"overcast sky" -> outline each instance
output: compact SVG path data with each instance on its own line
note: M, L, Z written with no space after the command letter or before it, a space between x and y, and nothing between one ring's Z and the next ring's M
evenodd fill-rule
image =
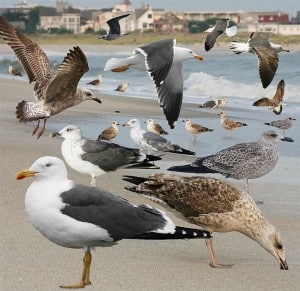
M142 3L148 4L153 8L164 8L169 10L182 11L182 10L187 11L195 10L199 11L275 11L279 10L295 16L297 11L300 11L300 0L222 0L147 0L143 1L139 0L130 0L134 8L139 8ZM123 2L123 0L69 0L67 2L76 6L85 6L91 8L107 8L112 6L117 3ZM55 6L56 0L27 0L28 3L34 3L46 6ZM22 0L0 0L0 7L10 6L11 5L22 2Z

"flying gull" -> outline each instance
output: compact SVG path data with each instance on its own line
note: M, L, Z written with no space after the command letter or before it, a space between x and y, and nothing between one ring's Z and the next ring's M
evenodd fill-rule
M246 52L255 53L258 59L259 73L261 81L263 88L267 88L272 81L277 69L278 65L278 53L282 51L289 52L289 50L285 49L280 45L271 43L269 40L274 34L270 32L252 32L247 43L232 41L229 47L235 54L238 54Z
M22 76L21 72L20 71L20 70L15 67L14 67L11 65L9 65L8 68L9 75L10 74L14 76Z
M107 128L100 133L102 134L99 135L97 140L99 141L104 140L110 141L111 140L117 136L119 130L118 127L119 123L117 121L113 121L111 127Z
M130 68L147 71L150 77L154 81L157 91L160 105L171 128L174 128L174 122L178 119L181 107L183 95L183 85L182 62L189 59L204 60L201 56L195 54L192 50L187 48L177 47L175 39L166 39L148 44L133 50L132 56L122 59L112 58L108 60L103 71L123 72Z
M39 128L40 119L44 120L44 125L37 135L38 139L44 133L46 121L51 116L57 114L66 109L76 105L86 100L93 100L101 104L101 101L89 90L81 88L77 88L78 83L83 74L89 70L88 63L85 54L78 46L73 48L66 56L56 72L53 69L51 64L44 51L34 42L21 33L2 17L0 15L0 37L4 39L13 50L21 63L29 79L29 83L35 82L34 91L36 102L23 101L18 104L16 110L16 115L20 122L24 122L39 121L33 132L33 136Z
M138 149L124 147L117 144L108 142L91 140L82 138L81 131L76 125L70 125L65 127L61 130L50 135L51 137L60 136L64 138L61 147L61 151L64 158L68 165L76 171L84 174L88 174L92 176L91 185L96 187L96 178L104 173L117 170L119 168L132 166L143 168L158 168L149 162L161 159L160 158L146 155Z
M296 119L292 118L293 117L289 117L283 120L280 120L272 121L268 123L264 123L264 125L267 125L275 127L283 130L283 135L285 135L285 130L286 130L292 127L293 123Z
M161 136L145 130L141 128L140 121L137 119L132 119L127 122L122 126L130 126L131 128L130 132L130 136L134 143L138 145L142 151L143 151L147 154L156 155L160 155L165 152L169 152L173 153L191 155L195 155L195 152L190 151L181 147L180 146L169 141Z
M230 136L231 136L231 131L244 126L247 126L247 124L230 119L227 118L225 112L221 112L220 114L221 118L220 121L223 128L228 131Z
M87 83L89 85L98 86L102 83L103 79L103 75L99 75L98 78L91 81Z
M42 157L35 161L29 170L25 170L17 174L17 179L22 179L34 176L35 180L28 188L25 197L25 208L29 219L35 228L49 240L61 246L69 248L83 248L85 251L82 276L79 283L60 287L65 288L81 288L92 283L90 279L91 251L92 247L109 247L114 245L119 241L123 239L163 239L210 238L210 232L198 229L194 229L176 226L170 218L162 210L146 205L137 206L122 198L102 189L87 186L68 180L65 165L61 160L55 157Z
M282 103L284 92L285 87L285 83L284 80L282 80L278 83L276 92L273 98L270 98L264 97L256 101L251 105L256 106L265 106L272 107L273 112L277 115L281 114L282 110Z
M196 135L200 133L208 132L212 132L213 130L214 129L210 129L199 124L193 123L192 122L190 119L186 119L185 121L184 119L185 124L185 128L188 132L192 133L194 137L194 141L196 141Z
M111 19L107 21L107 23L109 27L109 31L107 35L101 36L97 38L102 39L109 41L115 40L121 37L122 36L128 35L128 33L122 34L121 35L121 30L120 26L119 21L120 20L130 15L131 14L126 14L112 18Z
M280 141L294 142L290 137L284 137L274 131L270 130L263 133L259 139L255 142L241 143L222 150L214 154L204 157L199 157L191 164L179 166L174 166L168 169L170 171L197 173L218 173L225 176L227 178L231 178L239 180L242 179L246 179L246 191L249 192L248 185L248 179L255 179L263 176L270 172L275 166L278 160L279 154L277 144Z
M127 82L123 82L114 90L120 92L124 92L128 89L129 83Z
M285 252L280 234L275 228L263 215L253 200L247 193L224 181L212 178L198 177L184 177L162 173L158 173L145 178L130 176L125 176L124 180L134 183L136 186L125 187L129 190L142 194L152 200L163 201L180 213L191 222L204 228L212 232L229 232L236 231L245 235L256 242L272 255L276 258L282 270L288 270L288 265L285 258ZM213 239L207 239L206 242L209 252L210 260L210 266L215 267L226 266L217 263L213 247Z
M155 122L153 119L149 119L146 121L147 125L147 129L148 131L158 135L166 135L168 134L160 124L156 123Z
M205 50L208 51L212 48L213 48L218 38L225 33L229 37L236 35L237 31L237 26L233 26L229 27L229 19L218 19L215 26L208 29L204 32L208 32L208 34L205 40Z

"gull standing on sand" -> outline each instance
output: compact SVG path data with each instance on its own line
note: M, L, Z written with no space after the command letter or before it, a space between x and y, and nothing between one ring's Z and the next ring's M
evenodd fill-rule
M87 83L89 85L98 86L102 83L103 79L103 75L99 75L98 78L91 81Z
M212 48L213 48L218 38L225 33L229 37L233 37L237 32L237 26L233 26L229 27L229 19L218 19L215 26L208 29L204 32L208 32L208 34L205 40L205 50L208 51Z
M132 119L127 122L122 126L130 126L131 128L130 132L130 136L134 143L138 145L141 149L143 151L147 154L156 155L160 155L165 152L169 152L173 153L191 155L195 155L195 152L190 151L181 147L180 146L169 141L161 136L145 130L141 128L140 121L137 119Z
M185 122L185 128L188 132L192 133L194 137L194 141L196 141L196 135L200 133L209 132L215 131L213 130L215 129L210 129L199 124L193 123L192 122L190 119L187 119L182 122Z
M156 123L155 122L153 119L149 119L146 121L147 125L147 129L148 131L158 135L166 135L168 134L160 124Z
M117 136L119 130L118 127L119 123L117 121L113 121L111 127L107 128L100 133L102 134L99 135L97 140L99 141L104 140L110 141L111 140Z
M147 178L143 178L132 176L124 176L123 180L129 181L137 186L125 187L131 191L136 192L154 201L167 203L172 208L179 212L192 223L200 226L212 232L229 232L236 231L241 233L254 240L267 251L277 259L281 270L288 270L288 265L285 258L285 252L280 234L270 222L264 217L254 201L247 193L224 181L212 178L198 177L184 177L163 173L156 173ZM210 267L216 267L231 266L227 265L218 264L215 255L213 245L213 239L211 238L206 240L210 258Z
M107 21L107 23L109 27L109 31L106 35L98 37L98 39L103 39L109 41L115 40L123 36L130 34L128 33L121 34L121 30L120 26L119 21L120 20L130 15L131 14L125 14L123 15L112 18L111 19Z
M167 170L172 171L194 173L218 173L225 176L227 178L231 178L239 180L244 178L246 181L246 191L249 192L248 185L248 179L255 179L263 176L270 172L275 166L279 158L279 154L277 144L280 141L294 142L290 137L284 137L274 131L270 130L263 133L259 139L255 142L242 143L234 145L209 156L197 158L192 164L177 166L173 166Z
M288 52L290 51L284 48L280 45L271 43L269 40L274 34L270 32L252 32L247 43L243 43L235 41L232 41L229 47L235 54L238 54L246 52L255 53L258 59L259 73L261 81L263 88L267 88L272 81L276 72L278 65L278 53L283 51Z
M29 170L25 170L18 173L16 178L20 180L28 177L34 177L34 180L27 190L25 196L25 208L29 219L35 228L44 236L55 244L68 248L83 248L85 252L83 260L83 269L80 281L75 284L59 286L63 288L82 288L91 284L90 277L90 269L92 257L91 249L95 247L110 247L116 245L121 239L153 239L157 240L170 239L206 239L211 237L210 232L203 230L176 226L172 220L162 210L146 205L135 205L121 197L99 188L91 187L76 183L68 179L66 167L60 159L48 156L40 158L33 163Z
M123 82L114 90L120 92L124 92L128 89L129 83L127 82Z
M256 101L251 105L256 106L266 106L271 107L271 108L276 115L277 115L281 114L282 110L282 102L284 94L285 84L284 80L283 79L278 83L276 92L273 98L270 98L264 97Z
M44 133L46 121L51 116L57 114L66 109L76 105L86 100L93 100L101 104L100 99L96 98L91 91L77 86L83 74L89 70L88 63L85 54L78 46L73 48L66 56L56 72L53 69L51 64L44 51L34 42L20 32L0 15L0 37L4 39L13 50L21 63L29 79L29 83L35 82L34 91L36 102L23 101L18 104L16 110L16 115L20 122L24 122L39 121L33 132L33 136L39 128L40 119L44 120L44 126L37 135L37 139Z
M123 72L130 68L147 71L150 77L154 82L157 90L160 106L162 109L171 128L174 128L174 124L177 120L179 116L182 103L183 93L183 85L182 62L189 59L203 60L203 58L195 53L190 49L176 46L176 39L163 39L140 47L133 50L132 56L122 59L112 58L108 60L104 68L104 71Z
M286 130L292 127L293 123L296 119L292 118L293 117L289 117L283 120L279 120L273 121L269 123L264 123L264 125L267 125L275 127L283 130L283 135L285 135L285 130Z
M9 65L8 68L9 75L10 74L14 76L22 76L21 72L20 71L20 70L15 67L14 67L11 65Z
M60 136L64 138L61 147L61 151L64 158L68 165L77 172L91 175L92 178L91 183L92 186L96 186L96 179L97 177L110 171L114 171L120 168L132 167L149 168L158 168L149 162L157 160L161 158L143 154L139 149L136 149L124 147L117 144L108 142L91 140L82 138L80 129L74 125L65 126L61 131L50 134L50 137Z
M210 100L206 102L203 104L199 105L200 108L210 108L211 113L213 112L214 108L218 107L219 114L223 108L227 106L228 102L226 98L222 98L214 97L214 100Z
M220 121L223 128L229 132L229 136L231 136L231 131L244 126L247 126L247 124L241 122L235 121L231 119L226 118L226 114L225 112L221 112L220 114L221 118Z

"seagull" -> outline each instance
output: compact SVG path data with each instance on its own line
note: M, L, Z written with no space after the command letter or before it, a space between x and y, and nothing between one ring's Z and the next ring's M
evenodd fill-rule
M108 142L91 140L82 138L81 131L76 125L68 125L58 132L51 133L50 137L60 136L64 138L61 147L61 151L64 158L68 165L76 171L80 173L91 175L92 178L91 183L92 186L96 186L96 178L101 175L107 172L116 170L121 167L125 168L125 167L156 168L150 161L160 160L160 158L144 154L138 149L124 147L117 144Z
M150 77L154 82L157 90L160 106L162 109L171 128L174 128L174 123L178 118L182 104L183 88L182 62L189 59L203 60L203 58L195 53L190 49L176 46L176 39L163 39L140 47L133 50L132 56L122 59L112 58L108 60L104 68L104 71L122 72L130 68L147 71Z
M211 132L215 129L210 129L199 124L193 123L192 122L190 119L187 119L182 122L185 122L185 128L188 132L192 133L194 137L194 141L196 141L196 135L200 133L209 132Z
M211 114L214 109L214 108L218 107L219 113L220 113L222 109L226 106L228 102L226 98L223 98L221 99L217 97L214 97L214 100L210 100L206 102L203 104L199 105L200 108L210 108Z
M147 154L156 155L160 155L164 152L169 152L173 153L191 155L195 155L195 152L190 151L181 147L180 146L169 141L161 136L145 130L141 128L140 121L137 119L132 119L127 122L122 126L130 126L131 128L130 132L130 136L134 143L138 145L141 149L143 151Z
M204 157L199 157L191 164L179 166L173 166L167 170L172 171L194 173L218 173L228 178L239 179L246 179L245 188L249 194L248 179L255 179L263 176L270 172L275 166L279 158L279 154L277 144L280 141L293 142L293 139L288 137L284 137L272 130L270 130L263 133L259 139L255 142L241 143L237 144L211 155Z
M29 219L33 225L41 234L54 243L67 248L83 248L85 252L83 260L83 272L79 283L59 286L63 288L82 288L86 285L90 285L90 267L92 258L91 249L95 247L109 247L114 245L122 239L185 239L190 238L207 239L211 237L210 232L203 230L176 226L170 218L162 210L146 205L135 205L124 199L105 190L76 183L68 179L66 168L62 160L55 157L45 156L35 161L29 169L19 172L16 177L18 180L34 176L34 180L27 190L25 196L25 208Z
M21 72L19 72L21 71L11 65L9 65L8 68L9 75L10 74L14 76L22 76Z
M127 82L122 82L115 90L115 91L124 92L128 89L129 83Z
M126 14L112 18L111 19L107 21L107 23L109 26L109 30L108 34L97 38L99 39L103 39L109 41L115 40L121 37L122 36L128 35L130 33L121 34L121 30L120 26L119 21L120 20L130 15L131 14Z
M247 193L224 181L212 178L198 177L184 177L163 173L156 173L147 178L143 178L132 176L124 176L123 180L136 184L125 189L141 194L145 197L158 202L164 202L179 212L192 223L212 232L229 232L236 231L245 235L256 242L277 259L281 270L288 270L288 265L285 258L285 252L280 234L275 228L263 215L253 200ZM215 267L231 266L217 263L213 247L213 238L206 240L210 258L210 266Z
M102 83L103 79L103 75L99 75L98 78L91 81L86 84L88 85L98 86Z
M259 73L261 81L263 88L267 88L272 81L277 69L278 65L278 53L283 51L288 52L290 50L285 49L280 45L272 43L269 40L274 34L270 32L252 32L247 43L232 41L229 47L235 54L238 54L246 52L255 53L258 59Z
M208 51L212 48L214 47L216 41L219 37L225 33L229 37L236 35L237 31L237 26L233 26L229 27L229 19L218 19L215 26L208 29L204 32L208 32L208 34L205 40L205 50Z
M148 131L158 135L166 135L168 134L160 124L156 123L155 122L153 119L149 119L146 121L147 125L147 129Z
M107 128L101 132L101 134L99 135L97 140L99 141L104 140L110 141L111 140L117 136L119 128L118 130L118 127L119 123L117 121L113 121L111 127Z
M225 130L227 130L229 132L229 136L231 136L231 131L244 126L247 126L247 124L241 122L235 121L231 119L226 118L226 113L222 111L220 114L221 118L221 124Z
M273 112L277 115L280 115L282 111L282 103L284 92L285 87L285 83L283 79L278 83L276 92L273 98L272 99L265 97L262 98L256 101L251 105L256 106L267 106L272 107Z
M286 130L292 127L293 123L296 119L292 118L293 117L289 117L283 120L280 120L272 121L268 123L264 123L264 125L267 125L275 127L283 130L283 135L285 135L285 130Z
M29 83L35 82L34 91L36 102L23 101L18 104L16 110L16 115L20 122L24 122L39 121L33 132L32 136L38 131L40 120L44 120L44 125L37 135L37 138L41 137L45 130L45 125L48 118L53 115L57 114L66 109L76 105L86 100L93 100L101 104L101 100L95 97L91 91L86 89L77 87L79 81L83 74L89 70L88 63L85 55L81 49L77 46L72 49L66 56L56 72L53 69L51 64L44 51L34 42L21 33L2 17L0 15L0 37L4 39L13 50L21 63L29 79Z

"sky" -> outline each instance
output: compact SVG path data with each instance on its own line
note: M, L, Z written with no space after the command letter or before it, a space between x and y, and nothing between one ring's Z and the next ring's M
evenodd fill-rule
M290 15L295 16L297 11L300 11L300 0L221 0L131 0L132 6L135 8L140 8L143 2L146 6L148 4L153 8L163 8L175 11L250 11L276 11L278 10L289 13ZM76 6L85 6L91 8L106 8L111 7L117 3L123 2L123 0L68 0L67 2ZM34 3L45 6L55 6L56 0L27 0L28 3ZM10 6L22 2L22 0L0 0L0 7Z

